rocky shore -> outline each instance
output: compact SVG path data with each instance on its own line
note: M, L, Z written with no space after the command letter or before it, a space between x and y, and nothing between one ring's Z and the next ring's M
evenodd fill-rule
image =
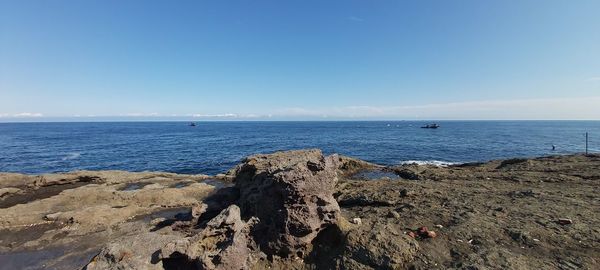
M183 175L156 172L84 171L61 174L35 175L0 173L0 269L426 269L597 269L600 260L600 155L578 155L502 160L442 167L427 165L382 166L339 155L324 156L319 150L302 150L251 156L225 174L215 176L201 175Z

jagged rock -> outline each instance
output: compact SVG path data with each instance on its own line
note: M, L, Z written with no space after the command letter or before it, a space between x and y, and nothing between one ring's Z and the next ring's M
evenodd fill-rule
M198 226L207 226L197 235L167 244L159 253L164 265L180 266L185 265L201 269L251 269L260 258L280 258L284 260L291 258L304 257L312 250L312 242L320 232L337 223L340 216L340 209L332 194L337 178L337 156L324 157L318 149L298 151L280 152L272 154L251 156L233 170L231 174L235 175L235 188L237 192L226 192L232 196L238 195L237 204L230 205L218 215L208 221L201 221L205 214L218 205L208 202L208 206L198 206L196 210L201 216Z
M240 190L239 204L244 218L258 217L260 221L253 230L254 237L263 252L269 255L276 255L284 258L293 256L302 257L310 250L311 242L320 231L335 223L340 212L339 206L332 194L337 180L338 155L324 157L320 150L303 150L299 151L278 152L273 154L250 156L236 170L235 186Z
M199 269L248 269L258 258L257 248L249 248L254 246L252 239L249 237L251 227L258 221L255 217L246 222L241 220L239 207L235 205L231 205L207 223L206 228L199 234L193 237L175 241L168 244L160 250L160 254L165 264L186 265L193 265Z
M191 214L192 218L197 219L204 213L207 211L208 207L208 205L203 203L201 203L193 206L192 206L191 210Z

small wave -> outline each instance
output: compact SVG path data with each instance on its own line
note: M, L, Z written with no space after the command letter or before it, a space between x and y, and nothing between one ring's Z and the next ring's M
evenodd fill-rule
M403 165L415 164L416 165L431 165L441 167L446 167L448 166L461 164L462 163L455 162L451 162L435 160L408 160L406 161L401 161L400 164Z
M80 157L81 153L74 152L76 153L70 153L66 156L62 158L63 161L76 159Z

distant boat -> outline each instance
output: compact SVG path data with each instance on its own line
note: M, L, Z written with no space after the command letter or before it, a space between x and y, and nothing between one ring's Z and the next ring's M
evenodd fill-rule
M435 123L431 123L433 124L428 124L424 126L420 127L423 128L432 129L436 129L440 127L441 126Z
M194 127L196 126L196 123L192 122L188 125Z

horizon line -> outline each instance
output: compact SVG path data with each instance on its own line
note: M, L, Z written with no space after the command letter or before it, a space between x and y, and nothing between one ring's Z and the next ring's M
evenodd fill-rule
M45 119L47 120L39 121L43 119L38 118L27 120L20 119L13 121L6 121L0 120L0 124L35 123L144 123L177 122L185 123L190 122L198 123L199 122L458 122L462 121L479 122L483 122L488 121L492 122L515 121L538 121L542 122L571 121L600 121L600 119L300 119L296 120L290 119L197 119L193 120L177 119L170 120L158 119L101 119L86 121L76 121L65 119L55 120L51 120L51 118L62 118L60 117L49 117ZM81 118L76 119L83 120Z

